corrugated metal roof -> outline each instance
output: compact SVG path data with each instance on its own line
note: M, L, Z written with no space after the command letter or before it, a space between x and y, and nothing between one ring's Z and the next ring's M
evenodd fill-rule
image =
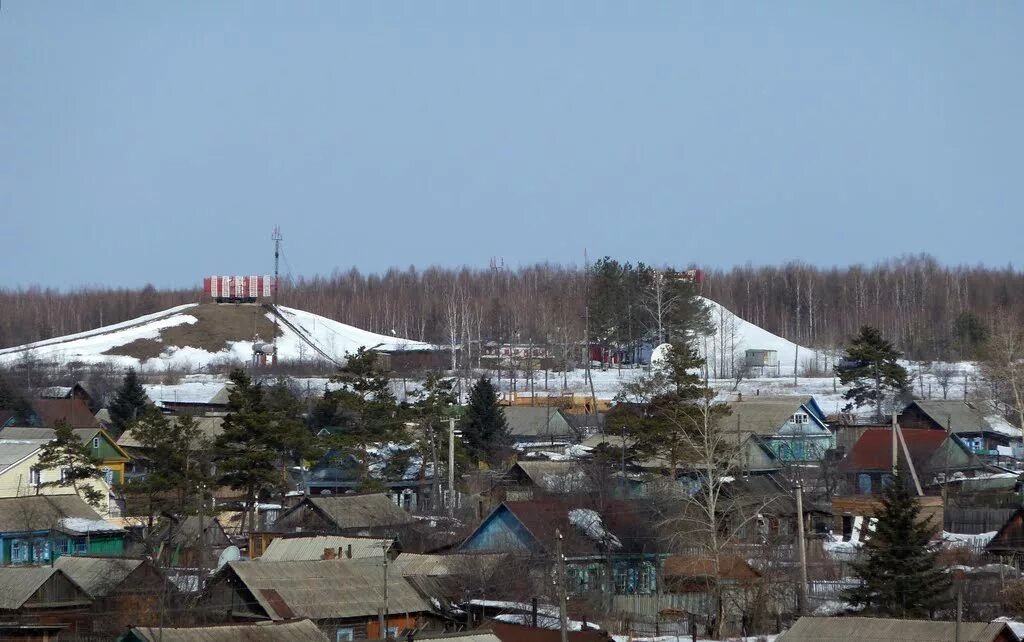
M418 635L414 639L418 641L426 641L430 640L458 642L503 642L490 629L481 629L472 631L434 635L427 634L426 636Z
M255 561L229 562L228 567L254 596L268 616L275 620L287 619L288 615L281 613L282 606L296 617L318 620L324 619L374 616L383 605L384 565L376 559L352 560L285 561L277 562ZM401 575L396 569L388 569L388 604L391 613L417 613L431 610L430 606Z
M840 464L840 469L844 471L887 471L892 469L892 429L866 429L862 433L848 455ZM918 471L922 471L936 451L940 449L947 436L945 431L928 429L901 429L902 433L914 465ZM899 460L904 461L903 449L899 447L898 454Z
M0 498L0 533L53 529L58 527L61 519L66 517L94 520L101 520L99 514L77 495L33 495L21 497ZM117 529L112 525L111 530Z
M196 423L199 431L202 436L208 439L214 439L222 433L223 429L222 425L224 420L224 416L197 416L192 418ZM128 430L123 433L117 441L117 444L122 447L139 448L144 447L138 440L132 430ZM175 417L167 417L172 421L176 419Z
M763 435L775 435L779 430L807 400L807 397L797 396L790 397L754 398L748 401L732 402L728 404L732 414L721 421L722 428L729 431L738 430L739 437L752 433Z
M54 568L62 571L92 597L96 598L105 596L120 585L123 581L144 562L140 559L128 559L124 558L61 556L54 563Z
M325 642L330 639L309 620L286 622L261 622L256 624L177 628L136 627L132 629L132 633L139 638L151 642L320 642Z
M44 445L49 442L49 439L28 439L16 440L0 438L0 472L4 472L9 468L17 464L37 451Z
M336 558L347 558L351 545L351 558L382 558L386 550L390 550L394 543L393 539L361 538L337 536L313 536L315 537L279 538L274 540L259 559L265 561L323 560L325 549L334 549Z
M168 403L219 405L227 404L230 393L230 384L222 382L187 382L173 385L142 385L148 396L155 404Z
M778 642L819 642L856 640L860 642L940 642L946 640L952 642L955 638L956 622L916 620L902 620L883 618L849 617L801 617L792 628L778 638ZM965 642L992 642L1005 627L1005 623L989 623L961 622L960 627L960 641Z
M512 435L517 436L546 436L559 437L571 435L570 425L559 408L535 406L510 406L503 409L504 414Z
M912 403L916 406L937 424L942 427L951 429L955 433L974 433L993 432L1019 436L1020 431L1011 426L1010 431L1006 429L1007 422L1000 417L998 409L991 403L986 401L942 400L919 400Z

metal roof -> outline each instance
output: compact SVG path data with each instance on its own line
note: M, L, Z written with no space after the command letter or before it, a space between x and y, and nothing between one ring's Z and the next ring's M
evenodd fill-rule
M213 440L223 432L222 424L224 420L224 416L197 416L191 417L197 425L200 435L208 439ZM116 442L120 447L142 448L143 444L139 442L132 430L126 430ZM177 420L174 416L166 418L171 421Z
M131 629L131 633L141 640L148 642L295 642L326 642L330 639L312 622L307 620L284 622L261 622L253 624L213 626L184 628L174 628L138 627Z
M37 451L50 441L48 439L21 439L17 440L0 438L0 473L19 463Z
M393 526L415 522L412 516L394 503L386 494L379 494L326 496L308 498L278 518L283 519L287 514L302 507L307 501L327 515L341 529Z
M144 384L143 387L150 400L157 404L166 403L213 405L226 405L230 394L232 384L223 382L186 382L172 385L150 384Z
M512 435L517 436L567 436L571 434L571 429L568 421L559 408L536 406L509 406L502 409Z
M802 396L791 397L755 397L748 400L732 402L728 404L731 414L720 421L721 428L728 432L736 432L739 439L751 433L762 435L775 435L810 398ZM812 411L807 414L814 417L813 421L820 427L824 427Z
M997 408L988 401L942 400L917 400L911 404L915 405L938 425L950 429L955 433L979 433L990 432L1020 436L1021 431L1008 423L1001 417Z
M956 634L956 622L857 617L801 617L792 628L778 638L778 642L819 642L856 640L862 642L929 642L954 641ZM960 638L961 642L992 642L1007 627L1005 623L960 622Z
M414 639L418 641L441 640L456 642L502 642L501 638L497 637L490 629L481 629L472 631L432 635L428 634L424 636L418 635Z
M384 603L385 570L382 560L365 559L357 560L283 561L279 562L253 561L229 562L227 567L245 586L271 619L309 618L313 620L375 616ZM431 610L430 606L402 576L397 570L389 568L387 577L388 587L388 608L391 613L417 613Z
M337 536L315 536L311 537L298 537L278 538L273 540L259 559L266 562L277 561L316 560L324 559L324 549L334 549L337 559L348 558L351 550L351 558L382 558L386 550L390 550L394 543L393 539L364 538Z
M54 563L54 568L63 572L93 598L103 597L119 586L123 581L144 562L140 559L128 559L124 558L61 556Z

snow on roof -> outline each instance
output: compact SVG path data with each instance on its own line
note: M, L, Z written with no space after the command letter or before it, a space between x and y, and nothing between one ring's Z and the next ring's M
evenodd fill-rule
M222 382L191 381L170 385L164 385L156 384L143 386L148 397L155 403L185 403L200 404L227 403L227 395L225 391L227 384Z
M606 529L599 513L593 509L578 508L569 510L568 515L569 521L583 531L592 540L609 548L621 548L621 541L613 534Z
M64 517L59 520L58 526L63 529L81 533L108 532L119 532L124 530L119 527L115 526L103 519L92 519L77 517Z

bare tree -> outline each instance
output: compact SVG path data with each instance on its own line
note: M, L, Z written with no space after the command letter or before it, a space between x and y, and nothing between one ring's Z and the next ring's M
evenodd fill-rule
M995 324L989 342L986 358L982 365L983 375L995 392L997 399L1007 407L1020 427L1024 427L1024 327L1018 318L1014 318L1008 315L1001 315Z

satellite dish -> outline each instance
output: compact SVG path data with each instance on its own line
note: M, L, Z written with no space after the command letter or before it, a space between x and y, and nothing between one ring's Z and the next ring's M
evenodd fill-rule
M225 548L219 556L217 567L218 570L227 564L228 562L240 560L240 549L236 546L232 545Z

